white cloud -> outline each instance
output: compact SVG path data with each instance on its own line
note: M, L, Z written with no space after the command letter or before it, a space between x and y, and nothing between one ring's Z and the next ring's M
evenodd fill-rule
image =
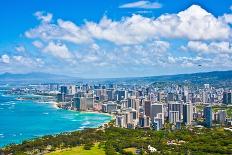
M192 6L185 10L180 12L177 14L170 14L162 15L154 21L154 24L159 35L163 37L172 38L186 38L190 40L216 40L214 39L221 40L228 39L230 35L231 31L229 25L223 22L219 19L215 17L210 13L203 9L199 6L195 5L192 5Z
M10 62L10 57L6 54L5 54L1 56L0 60L2 63L9 64Z
M37 40L35 41L33 41L32 44L37 48L43 48L44 47L43 43Z
M208 52L209 50L209 48L207 44L199 41L189 41L187 45L187 48L194 51L199 52Z
M232 47L230 43L228 42L222 41L224 42L213 42L207 43L199 41L189 41L186 47L184 48L187 50L198 52L209 53L214 53L218 54L223 53L232 53Z
M79 44L91 42L91 39L89 35L85 30L85 29L79 27L73 23L69 21L64 21L60 19L57 22L57 24L46 23L42 23L37 27L29 30L25 32L25 36L32 39L40 39L46 42L48 41L55 40L59 40L71 42L77 44Z
M232 14L225 14L221 17L220 17L223 22L230 24L232 24Z
M120 21L111 21L113 20L106 18L108 17L103 17L99 23L87 22L86 24L86 28L93 38L95 38L101 40L106 40L114 43L119 45L126 44L130 45L131 44L138 44L143 42L150 38L153 38L155 30L154 26L153 28L152 20L148 18L145 18L140 15L134 15L131 17L124 18Z
M47 23L51 22L51 21L53 17L54 16L50 13L46 13L42 11L38 11L34 14L37 18L37 19L42 21L43 22Z
M99 50L100 48L98 44L95 43L91 45L91 48L94 50Z
M19 52L25 52L26 50L24 46L20 45L19 45L15 47L15 50Z
M47 22L42 21L38 26L25 32L26 37L33 39L32 44L46 54L45 59L37 61L42 64L50 60L50 66L59 67L53 64L56 60L60 62L59 65L67 66L68 69L75 67L77 71L92 72L94 67L100 66L96 71L108 69L108 72L121 71L119 68L123 68L122 70L140 69L143 70L147 68L160 69L160 67L169 67L174 70L179 67L191 68L196 67L200 64L209 67L218 67L223 66L223 62L218 59L224 58L227 66L232 66L231 59L232 55L231 42L231 32L232 14L227 14L217 17L198 6L194 5L185 10L175 14L164 14L158 17L146 17L134 14L128 17L123 17L119 20L113 20L105 16L98 22L88 21L81 25L79 25L71 21L67 21L60 19ZM177 49L180 45L185 51L196 51L194 52L182 52ZM182 45L187 41L187 45ZM60 61L61 59L65 59L65 61Z
M52 42L49 42L47 46L43 49L43 51L51 54L56 57L64 59L70 59L72 58L72 54L69 51L69 50L65 44L60 43L56 43L51 41Z
M161 4L157 2L143 1L136 1L138 2L127 3L120 6L118 7L121 8L135 8L150 9L157 9L162 7L162 4Z
M110 41L116 44L137 44L142 43L150 39L165 38L169 39L172 38L178 38L182 39L185 38L191 40L228 40L231 35L231 31L230 26L219 17L219 18L214 17L213 15L200 7L201 6L193 5L185 10L176 14L165 14L155 19L141 16L142 15L133 15L130 17L122 18L121 21L113 21L104 16L99 23L87 22L86 26L92 37L98 39Z
M150 18L135 14L130 17L124 17L118 21L114 21L104 16L98 23L94 22L88 21L83 25L79 26L74 23L70 21L66 21L59 19L56 24L48 23L42 23L37 27L32 29L25 32L26 37L36 39L41 39L45 41L49 41L58 40L70 42L75 44L92 43L96 40L108 41L118 45L127 45L140 44L146 42L150 40L165 39L172 39L176 38L178 39L199 40L197 41L206 40L218 40L222 41L229 40L231 36L231 29L228 23L229 17L224 16L220 17L216 17L211 14L197 5L193 5L187 9L176 14L164 14L157 18Z

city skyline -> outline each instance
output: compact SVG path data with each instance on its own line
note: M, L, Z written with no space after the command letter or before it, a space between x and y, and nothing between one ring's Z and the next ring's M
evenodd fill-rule
M206 2L202 0L185 2L181 0L181 5L171 3L166 0L160 1L119 1L113 0L106 2L96 0L89 2L82 2L70 1L67 3L63 1L56 2L48 1L46 2L38 1L32 2L11 0L6 2L1 2L0 10L1 13L0 18L4 21L0 26L0 73L8 72L15 73L26 73L35 71L60 74L66 74L78 77L91 77L95 78L114 77L126 77L149 76L188 73L221 70L229 70L232 66L231 29L232 17L231 4L227 1L222 1L219 5L210 0Z

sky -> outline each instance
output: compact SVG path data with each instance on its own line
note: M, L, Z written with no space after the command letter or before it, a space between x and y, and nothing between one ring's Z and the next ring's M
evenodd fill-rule
M37 0L1 0L0 5L0 73L8 72L14 73L42 72L89 78L128 77L149 76L188 73L222 70L232 70L232 1L226 0L221 0L219 4L216 0L146 0L142 1L134 0Z

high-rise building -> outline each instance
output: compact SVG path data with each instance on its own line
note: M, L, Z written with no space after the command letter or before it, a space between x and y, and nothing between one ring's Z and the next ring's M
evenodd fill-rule
M169 111L169 123L174 124L176 124L176 122L180 121L179 116L179 111Z
M209 128L212 127L212 107L211 106L208 106L204 107L204 112L205 126Z
M107 104L107 112L110 113L115 110L117 109L117 103L116 103L109 101Z
M218 118L217 116L218 121L217 119L218 123L223 124L225 123L226 119L226 111L224 110L219 110L218 113Z
M147 116L140 116L139 119L139 127L144 127L145 121L145 117Z
M78 111L85 111L87 109L86 106L86 98L84 97L74 97L73 100L72 107Z
M120 101L127 98L127 91L125 90L118 90L115 92L115 96L116 100Z
M76 92L76 86L74 85L70 85L68 88L68 92L69 94L73 94L73 96Z
M114 89L107 89L106 93L109 101L115 100L114 99Z
M159 129L163 128L164 122L164 113L158 113L152 122L153 129L157 130L161 130Z
M163 98L163 93L159 92L157 94L157 98L158 102L161 102Z
M94 98L92 97L86 97L86 108L89 109L93 109L94 103Z
M68 89L67 86L61 86L61 93L63 94L67 94L68 93Z
M183 107L183 122L187 125L191 125L193 118L193 108L191 103L189 104L184 104Z
M177 114L179 114L178 118L179 116L178 120L181 120L182 119L182 115L183 107L182 109L183 105L181 103L177 102L169 102L168 104L168 118L170 113L169 112L172 111L178 111L179 113Z
M145 101L144 104L145 115L150 117L151 107L151 101Z
M168 93L167 96L167 101L176 101L176 94L172 93Z
M116 126L119 127L125 128L126 127L125 120L125 116L123 115L117 115L116 118Z
M226 105L231 104L232 104L232 93L230 92L223 92L223 104L228 104Z
M150 117L152 122L153 120L154 122L154 118L158 116L156 115L160 113L161 115L162 113L162 124L164 124L164 108L163 104L153 103L155 104L151 104Z

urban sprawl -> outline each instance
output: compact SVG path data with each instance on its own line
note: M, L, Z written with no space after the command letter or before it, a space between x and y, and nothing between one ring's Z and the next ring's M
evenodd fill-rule
M55 84L46 84L42 85L36 85L24 88L10 90L14 93L25 93L44 94L53 96L58 107L69 110L80 111L86 111L108 113L112 115L115 121L115 126L118 127L134 129L137 128L144 128L158 130L165 128L169 128L173 130L180 129L185 126L205 127L209 128L218 126L222 126L229 130L232 124L232 120L231 116L232 112L232 95L231 91L224 88L215 88L209 84L205 84L200 87L192 87L184 85L174 84L168 85L170 86L157 87L153 85L146 85L142 86L138 85L128 85L122 84L118 85L114 84L95 85L81 84L77 85L69 84L65 85Z

